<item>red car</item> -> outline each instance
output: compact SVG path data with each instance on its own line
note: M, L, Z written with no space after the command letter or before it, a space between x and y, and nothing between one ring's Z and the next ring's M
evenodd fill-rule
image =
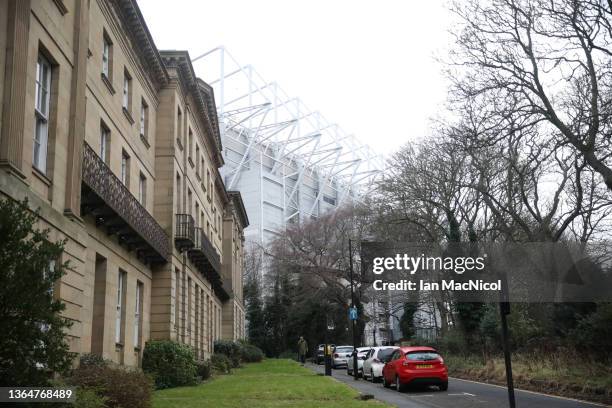
M430 347L399 347L390 357L382 369L383 385L387 387L395 386L398 391L402 391L407 385L436 385L443 391L448 390L448 370L442 357L438 354L436 350Z

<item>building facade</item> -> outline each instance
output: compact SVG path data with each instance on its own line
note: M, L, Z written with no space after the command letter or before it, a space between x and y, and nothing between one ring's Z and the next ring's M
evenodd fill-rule
M54 295L67 304L64 313L73 323L68 333L71 350L81 353L91 352L128 366L138 366L147 339L172 339L191 345L200 359L209 357L215 340L244 338L244 308L242 294L243 230L249 223L239 192L227 191L218 170L223 164L222 147L212 87L196 77L187 52L157 50L135 0L0 0L0 197L17 200L27 198L31 208L40 210L39 228L50 228L52 240L67 240L61 261L71 263L68 271L54 289Z

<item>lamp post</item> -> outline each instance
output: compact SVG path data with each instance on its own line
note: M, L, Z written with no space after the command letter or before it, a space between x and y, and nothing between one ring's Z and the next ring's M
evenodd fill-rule
M329 310L329 303L326 302L325 305L326 326L325 331L325 343L324 352L325 374L327 376L332 376L331 352L332 352L331 347L329 343L329 330L333 330L335 326L333 323L333 319L330 319Z
M353 313L351 313L352 328L353 346L354 350L353 363L353 370L354 380L358 380L357 346L357 334L356 325L357 317L355 302L354 284L353 273L353 258L352 245L352 241L349 237L348 245L349 243L349 265L350 277L351 299L351 309L353 309Z

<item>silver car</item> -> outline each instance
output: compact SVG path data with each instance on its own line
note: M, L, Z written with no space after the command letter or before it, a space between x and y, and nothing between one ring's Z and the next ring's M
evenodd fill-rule
M366 359L363 364L363 379L369 379L373 382L375 382L382 378L382 370L388 358L390 357L394 350L400 348L396 346L384 346L380 347L374 347L369 351Z
M357 369L358 375L361 375L363 371L363 364L369 351L372 347L357 347ZM355 356L354 352L347 361L347 375L353 375L353 371L354 365L353 360Z
M353 346L337 346L334 350L332 357L332 368L343 367L347 365L347 360L352 354L354 349Z

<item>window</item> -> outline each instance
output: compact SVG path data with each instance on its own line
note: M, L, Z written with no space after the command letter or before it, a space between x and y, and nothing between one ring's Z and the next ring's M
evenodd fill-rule
M104 162L108 164L109 154L110 134L110 130L101 122L100 141L100 157Z
M144 98L141 102L140 119L140 136L146 140L147 140L148 122L148 106L144 100Z
M188 152L188 158L191 163L192 167L193 165L193 163L191 159L192 157L192 152L193 138L193 134L191 130L192 129L189 129L188 134L188 148L187 146Z
M33 152L33 166L43 173L46 173L46 166L49 128L50 95L51 83L51 65L45 57L39 54L37 62L36 73L35 108L35 130Z
M183 150L182 140L183 134L183 130L182 132L183 126L182 112L179 106L177 109L177 141L180 149Z
M104 36L104 40L103 38L104 43L102 47L102 74L108 78L110 78L111 50L113 46L105 31Z
M127 70L124 70L123 93L122 105L123 109L129 113L131 113L132 88L131 83L132 79Z
M116 315L115 338L115 343L122 343L123 333L123 321L124 301L125 303L124 294L126 277L126 273L120 269L118 272L117 290L116 307Z
M143 173L141 171L139 179L139 188L138 192L139 196L138 197L139 201L143 207L146 207L146 184L147 180Z
M194 226L199 227L200 225L200 220L199 216L200 212L199 207L200 207L198 202L196 202L195 205L195 221L196 225Z
M141 318L142 312L143 290L143 282L137 282L136 289L135 303L134 326L134 347L141 347Z
M188 198L186 212L188 214L192 214L192 193L190 189L188 189L188 193L187 196Z
M324 195L323 197L323 201L327 203L332 205L336 205L336 201L335 198L329 197Z
M122 151L121 166L121 182L127 187L129 187L129 174L130 162L130 158L126 151L124 150Z
M195 158L196 162L196 175L199 179L201 177L200 174L200 150L199 146L196 145L196 154Z
M211 193L212 188L210 171L208 169L207 171L207 186L208 190L207 195L208 200L211 201Z
M181 178L179 174L177 172L176 179L176 195L177 193L176 202L176 212L177 214L181 213Z

